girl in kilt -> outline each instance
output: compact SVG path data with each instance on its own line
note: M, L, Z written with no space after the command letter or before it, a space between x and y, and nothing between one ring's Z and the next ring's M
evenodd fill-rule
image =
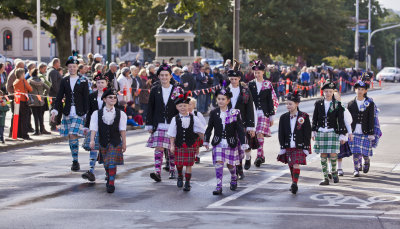
M222 195L222 182L224 165L226 162L231 175L230 190L237 190L237 184L236 165L240 165L239 150L239 142L240 142L242 150L246 150L249 146L245 142L245 132L242 123L239 110L228 108L232 94L229 88L225 88L226 84L224 81L221 89L218 89L215 94L218 107L210 112L210 116L207 129L206 128L204 146L209 150L209 142L211 137L211 133L214 129L214 135L211 144L213 148L212 152L213 162L216 172L217 184L216 188L213 192L213 195Z
M80 166L78 161L79 143L78 137L84 137L84 122L88 109L88 99L89 91L87 79L77 73L79 63L76 56L70 56L65 64L68 68L68 74L61 80L59 90L54 104L54 108L51 112L51 121L55 122L56 117L61 111L63 115L60 130L61 136L68 136L69 140L69 144L73 160L71 170L76 172L80 170ZM64 106L63 104L63 100L65 100Z
M255 106L257 117L256 135L260 146L257 150L257 157L254 163L256 167L260 167L261 163L265 163L264 150L263 148L264 144L264 137L271 137L271 132L270 128L274 122L274 116L279 104L276 94L274 90L270 81L264 79L265 69L265 65L263 65L261 61L255 61L252 67L256 78L249 83L249 87ZM249 162L246 160L245 168L247 168L246 166Z
M311 140L311 125L308 113L300 111L298 107L300 102L300 95L295 91L294 93L290 93L286 96L287 100L287 108L289 112L285 113L280 117L278 134L281 149L278 156L277 160L288 165L291 173L292 183L290 190L295 195L299 189L297 185L300 173L300 165L307 165L306 157L310 154Z
M188 111L188 108L190 100L186 95L181 94L175 101L176 107L179 112L171 121L168 131L168 136L170 136L170 143L171 141L170 151L175 154L175 164L178 172L177 185L180 189L183 185L183 166L186 166L185 175L185 182L183 190L189 192L191 188L190 183L192 171L192 167L194 164L196 155L198 155L200 146L197 138L204 138L205 125L195 116Z
M95 179L94 170L98 155L99 146L98 133L96 133L95 140L95 146L93 150L89 147L90 141L90 137L91 133L88 130L90 126L91 117L94 111L101 109L105 106L102 99L103 92L107 89L108 81L108 76L103 75L100 71L94 74L94 79L96 83L97 90L89 95L89 104L88 113L86 117L85 124L85 132L84 130L86 136L83 145L83 149L90 151L89 159L89 163L90 169L82 174L82 178L93 182Z
M197 117L204 126L207 126L207 123L204 117L201 113L202 112L195 111L197 103L197 101L195 98L191 97L188 99L190 99L188 109L189 113L190 113ZM200 163L200 154L199 156L200 151L199 151L201 146L202 148L203 144L203 138L201 138L200 135L197 139L197 143L198 149L197 147L198 152L196 155L195 163L198 164Z
M353 117L353 121L351 125L353 132L353 137L349 143L351 150L353 154L354 170L354 177L360 177L359 172L362 167L362 159L364 159L364 163L363 172L368 173L370 166L370 159L369 157L373 155L372 149L373 143L375 139L375 104L371 98L367 97L367 93L369 86L369 82L370 78L368 74L364 73L362 79L357 82L354 87L357 95L356 98L348 103L348 109Z
M232 97L228 106L229 106L230 110L232 108L240 110L241 118L243 126L246 130L248 134L246 134L246 143L249 143L251 139L255 137L255 127L254 106L252 96L250 91L245 83L240 84L241 74L239 70L240 65L238 61L234 59L234 65L232 70L229 70L227 74L230 82L229 87L232 93ZM239 148L240 162L236 169L239 180L244 178L243 168L242 165L242 161L246 153L246 161L245 168L249 169L251 162L251 149L244 151Z
M107 89L103 94L101 98L106 105L101 109L94 111L91 117L90 124L91 137L90 142L90 147L93 151L95 147L95 139L96 133L98 133L99 141L99 164L103 164L106 172L107 178L106 189L108 193L113 193L115 190L115 180L117 168L117 165L123 165L124 161L123 158L123 154L126 150L126 133L127 117L125 113L119 109L114 107L117 102L117 92L113 89Z
M161 182L161 169L163 158L163 154L164 150L168 153L170 165L169 172L169 179L175 179L175 167L174 154L170 152L170 139L167 133L172 118L178 114L174 101L183 91L181 88L171 84L171 69L169 65L163 64L158 68L157 74L160 80L151 90L149 98L146 128L151 135L147 142L146 146L150 148L155 148L154 161L155 159L155 172L151 173L150 177L157 182Z
M336 169L337 155L340 151L340 144L344 144L346 137L345 135L347 132L344 121L344 108L339 101L335 100L333 95L336 88L336 85L328 79L325 83L322 88L324 94L324 98L315 102L315 107L313 115L312 131L312 136L315 141L314 150L317 154L320 154L322 168L324 179L319 185L329 185L328 172L328 157L330 158L332 167L332 174L334 183L339 183L339 178Z

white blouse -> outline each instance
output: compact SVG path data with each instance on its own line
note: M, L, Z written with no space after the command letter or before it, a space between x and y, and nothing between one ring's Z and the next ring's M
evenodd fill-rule
M193 130L195 133L199 133L204 134L205 132L206 126L201 122L197 116L193 116L194 125ZM177 131L177 126L176 119L174 116L173 119L172 119L168 129L167 135L171 137L176 137ZM179 115L182 121L182 127L184 128L188 128L190 124L190 115L184 116L180 114Z
M102 119L105 124L110 125L114 123L114 120L116 116L116 111L114 107L110 110L107 109L109 108L104 107L103 110L103 115ZM98 110L94 111L91 117L90 124L90 130L93 131L98 131ZM119 130L122 131L126 131L127 121L127 114L126 116L125 112L121 111L121 114L119 124Z

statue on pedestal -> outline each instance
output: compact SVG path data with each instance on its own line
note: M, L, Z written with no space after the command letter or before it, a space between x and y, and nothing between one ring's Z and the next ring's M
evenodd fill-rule
M177 14L174 10L179 3L179 2L175 3L167 3L167 4L163 12L159 12L158 15L158 19L159 21L163 21L162 23L157 30L157 34L162 33L191 33L193 30L193 26L197 17L197 13L196 13L191 17L187 19L184 19L185 15L186 14ZM184 21L184 24L183 24L176 29L169 28L165 28L166 21L170 18L172 18L176 20ZM189 28L185 30L183 29L187 26L185 25L189 25Z

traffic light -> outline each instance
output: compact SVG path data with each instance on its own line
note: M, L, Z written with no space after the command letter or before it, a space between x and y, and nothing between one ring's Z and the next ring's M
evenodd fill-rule
M359 61L364 62L366 57L365 55L366 53L366 49L364 45L360 50L359 53Z
M12 39L11 34L7 34L6 37L6 45L11 45L12 43Z
M368 47L368 52L371 56L374 52L374 47L375 46L371 45L369 46Z
M102 43L101 36L97 36L97 45L102 45Z

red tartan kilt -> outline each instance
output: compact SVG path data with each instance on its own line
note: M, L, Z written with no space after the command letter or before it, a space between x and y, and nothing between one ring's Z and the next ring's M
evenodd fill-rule
M303 151L302 149L290 148L291 149L286 149L286 153L282 154L283 155L278 155L277 160L283 163L288 164L291 166L295 165L293 164L305 165L307 164L306 155Z
M198 148L195 143L194 146L190 147L185 147L187 148L181 147L175 147L175 165L178 166L193 166L195 161L196 153L198 152L199 148Z
M196 140L195 145L199 146L197 147L202 147L203 145L203 141L199 136Z

